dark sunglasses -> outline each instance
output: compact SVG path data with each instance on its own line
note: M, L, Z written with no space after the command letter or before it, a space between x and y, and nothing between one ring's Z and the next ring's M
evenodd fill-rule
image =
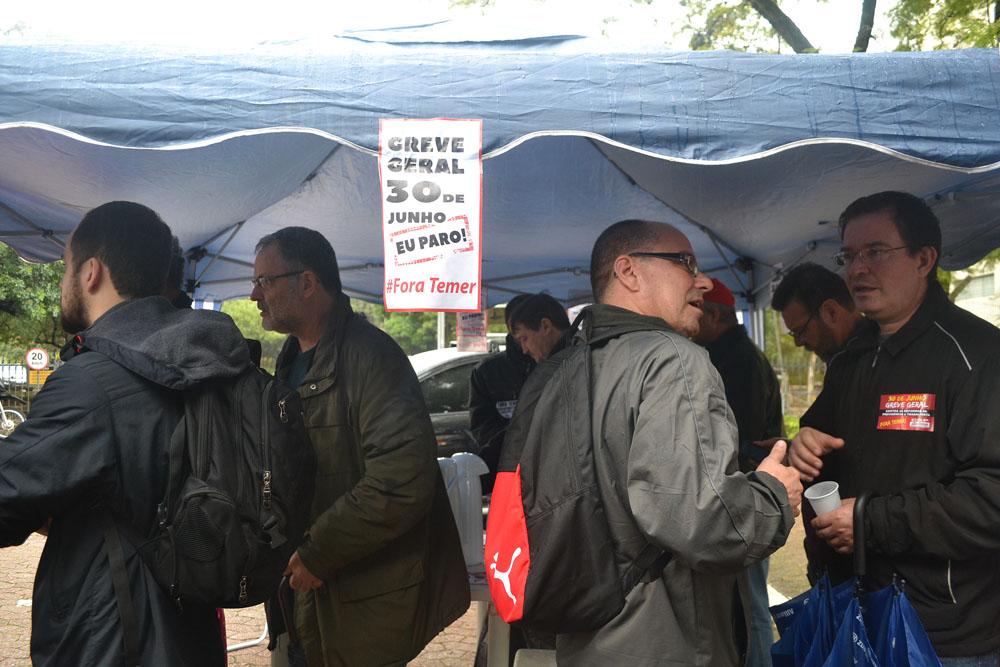
M654 257L670 261L681 265L690 273L693 278L699 276L699 269L696 258L693 254L685 252L656 252L638 251L627 254L631 257Z

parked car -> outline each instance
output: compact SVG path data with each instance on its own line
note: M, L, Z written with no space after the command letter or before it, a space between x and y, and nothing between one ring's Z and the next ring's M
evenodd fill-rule
M470 432L469 400L469 382L471 373L475 366L490 355L486 353L461 352L454 348L443 348L415 354L409 357L420 383L437 439L439 457L446 457L458 452L477 452L478 448Z

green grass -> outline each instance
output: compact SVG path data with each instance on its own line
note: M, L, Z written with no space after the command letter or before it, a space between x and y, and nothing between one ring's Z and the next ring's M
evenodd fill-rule
M806 590L809 586L806 574L806 558L803 546L804 530L801 517L798 517L785 545L770 557L768 583L779 592L785 596L791 598Z
M797 415L786 413L784 416L784 423L785 433L787 438L794 438L799 430L799 416Z

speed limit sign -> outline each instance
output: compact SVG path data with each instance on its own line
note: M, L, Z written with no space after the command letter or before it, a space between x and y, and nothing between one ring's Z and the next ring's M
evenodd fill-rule
M32 370L43 370L48 368L50 359L48 352L41 348L33 348L28 350L25 357L27 367Z

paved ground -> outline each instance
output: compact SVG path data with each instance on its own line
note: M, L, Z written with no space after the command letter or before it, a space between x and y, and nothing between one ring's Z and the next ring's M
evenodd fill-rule
M30 605L33 577L44 543L44 538L34 534L24 545L0 551L0 666L29 665ZM472 664L475 652L476 634L476 616L474 603L469 612L438 636L411 665L418 667L467 667ZM264 618L262 606L248 609L227 611L227 634L229 645L256 640L264 629ZM270 664L268 653L262 646L231 653L229 663L234 666L265 666Z

